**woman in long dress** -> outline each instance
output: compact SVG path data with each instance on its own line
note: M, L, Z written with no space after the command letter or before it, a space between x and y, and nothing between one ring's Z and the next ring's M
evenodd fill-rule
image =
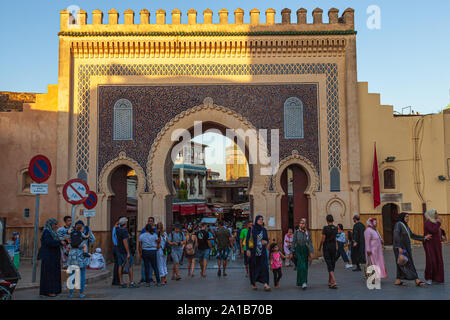
M407 213L402 213L399 215L399 219L394 228L393 240L394 244L394 252L397 265L397 273L395 285L406 286L406 284L401 280L414 280L417 286L423 287L427 284L421 281L420 281L413 261L411 245L411 239L424 242L431 239L431 235L421 236L414 234L410 229L408 225L409 217ZM399 265L399 254L405 255L408 260L404 265Z
M45 223L44 230L41 236L41 248L39 253L41 261L40 286L40 295L54 297L61 293L61 255L60 246L66 245L66 242L61 240L56 232L58 223L57 219L51 218Z
M163 285L167 284L167 282L166 278L168 273L167 268L167 257L164 251L167 241L167 235L165 231L164 232L164 227L162 223L158 223L157 226L157 232L159 236L160 240L160 247L157 252L157 264L158 266L161 279L161 284Z
M304 291L307 287L308 265L310 259L312 259L313 251L314 253L310 232L306 228L306 219L302 218L299 223L299 229L294 232L293 238L291 254L291 259L294 252L297 257L297 286L301 286Z
M441 230L441 221L436 210L429 210L425 214L424 234L431 234L432 238L428 241L424 242L425 253L426 257L425 280L426 284L432 284L433 281L439 283L444 283L444 267L442 251L442 245L441 241L442 237Z
M268 236L267 231L264 227L264 220L262 216L258 215L255 220L255 223L248 233L246 241L247 245L247 255L249 258L250 280L253 290L257 290L256 282L260 282L264 284L264 291L270 291L271 289L269 285L269 276L268 253L267 247L268 241Z
M380 235L377 230L377 222L376 218L370 218L367 222L368 229L367 227L364 232L365 240L365 247L367 264L376 266L377 275L380 279L387 278L387 275L385 267L383 252L383 241Z

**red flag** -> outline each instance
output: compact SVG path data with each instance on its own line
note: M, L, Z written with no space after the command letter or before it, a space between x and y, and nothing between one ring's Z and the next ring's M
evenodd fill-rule
M374 151L373 171L372 173L373 183L373 192L374 208L376 208L381 204L380 189L379 179L378 168L377 159L376 144L375 142Z

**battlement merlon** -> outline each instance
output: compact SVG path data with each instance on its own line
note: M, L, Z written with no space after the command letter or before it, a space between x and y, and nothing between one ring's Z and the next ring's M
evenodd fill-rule
M108 13L107 25L103 22L104 13L97 9L92 12L92 23L88 23L88 14L83 10L79 10L75 17L66 9L61 12L61 29L60 36L96 36L139 35L153 32L170 33L174 32L189 33L211 33L274 32L288 33L292 32L332 34L355 34L354 9L347 8L339 18L339 9L332 8L328 11L329 23L323 23L323 10L318 8L314 9L311 15L313 20L308 23L307 9L301 8L296 11L297 19L296 23L291 22L291 10L286 8L281 11L282 23L275 23L276 10L270 8L265 11L265 23L261 22L259 9L253 9L248 13L250 17L250 23L244 23L244 10L239 8L234 11L234 22L230 22L228 9L222 9L218 12L219 24L212 23L213 11L209 9L203 10L203 23L198 23L197 10L191 9L187 12L188 24L181 24L182 11L175 9L171 12L172 18L172 24L166 24L166 11L160 9L155 12L156 23L150 23L150 11L144 9L139 12L140 22L136 21L134 12L130 9L124 11L124 24L119 24L119 12L112 8Z

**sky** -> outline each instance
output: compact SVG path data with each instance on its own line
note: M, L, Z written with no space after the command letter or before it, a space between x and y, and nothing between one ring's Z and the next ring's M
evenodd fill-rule
M151 23L155 23L155 11L161 8L169 12L176 8L182 11L182 24L187 22L186 12L192 7L197 10L201 21L201 12L208 7L214 11L213 23L218 23L218 11L224 7L230 11L229 22L234 21L232 11L239 7L245 10L244 22L249 23L249 10L255 7L261 11L261 21L265 21L264 11L268 8L273 8L277 11L276 22L281 22L280 12L284 8L290 8L292 12L292 20L296 22L295 11L302 6L308 10L308 22L312 22L312 10L317 7L324 9L324 22L328 21L328 9L335 7L340 10L340 14L348 7L354 7L356 16L358 68L358 81L365 81L369 83L369 92L381 94L381 103L394 106L395 110L402 112L402 108L412 106L413 110L423 114L439 112L450 103L450 0L430 0L426 1L410 0L311 0L294 1L292 0L224 1L193 0L189 1L173 0L158 1L140 0L121 1L117 0L57 0L12 1L0 0L0 37L2 46L0 50L0 91L35 92L41 93L47 91L47 85L58 83L58 34L60 23L59 11L72 6L77 6L88 12L88 24L92 19L91 11L98 8L105 13L114 7L121 13L130 8L136 12L146 7L151 13ZM373 20L373 10L368 15L367 10L374 7L379 9L381 19ZM123 13L119 20L123 24ZM170 23L170 13L166 16ZM369 29L367 21L371 22Z

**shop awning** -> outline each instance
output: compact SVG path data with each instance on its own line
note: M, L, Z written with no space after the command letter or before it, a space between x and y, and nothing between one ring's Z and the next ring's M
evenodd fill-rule
M204 204L197 204L196 206L197 210L196 213L198 214L202 214L206 213L207 206L205 205L207 204L202 203Z
M195 215L196 210L196 206L193 204L191 205L180 205L180 214L183 215Z
M137 211L137 207L135 206L133 206L127 205L127 211L132 211L133 212Z
M171 211L175 212L179 212L180 208L180 205L173 205L173 210Z

